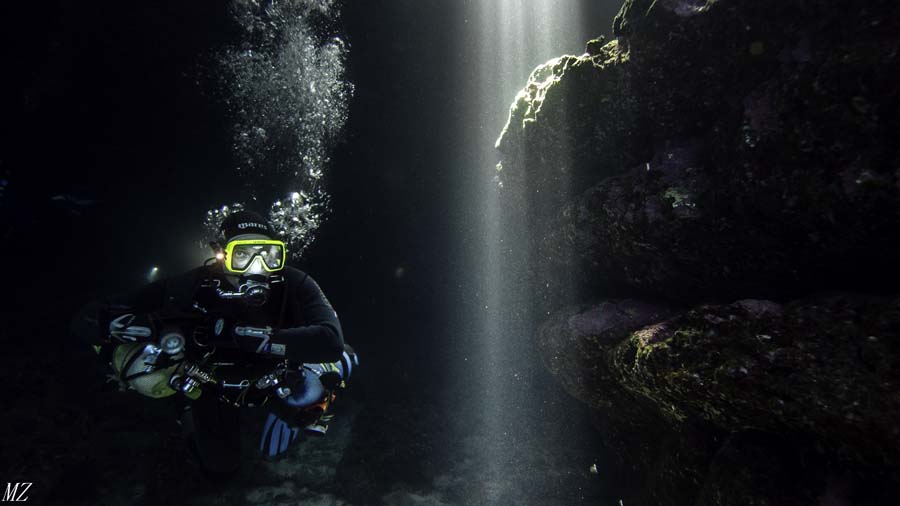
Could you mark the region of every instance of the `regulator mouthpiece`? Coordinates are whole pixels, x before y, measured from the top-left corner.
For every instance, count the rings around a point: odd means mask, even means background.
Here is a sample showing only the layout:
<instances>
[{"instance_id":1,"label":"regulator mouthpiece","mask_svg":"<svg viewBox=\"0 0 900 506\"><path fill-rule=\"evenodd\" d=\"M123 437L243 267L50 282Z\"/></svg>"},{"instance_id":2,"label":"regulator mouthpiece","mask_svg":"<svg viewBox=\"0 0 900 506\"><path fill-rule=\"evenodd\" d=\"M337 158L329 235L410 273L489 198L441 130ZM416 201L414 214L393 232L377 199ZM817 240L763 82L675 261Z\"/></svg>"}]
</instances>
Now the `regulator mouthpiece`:
<instances>
[{"instance_id":1,"label":"regulator mouthpiece","mask_svg":"<svg viewBox=\"0 0 900 506\"><path fill-rule=\"evenodd\" d=\"M242 299L245 304L251 307L258 307L262 306L269 300L270 290L268 283L252 280L248 280L241 288L243 295Z\"/></svg>"}]
</instances>

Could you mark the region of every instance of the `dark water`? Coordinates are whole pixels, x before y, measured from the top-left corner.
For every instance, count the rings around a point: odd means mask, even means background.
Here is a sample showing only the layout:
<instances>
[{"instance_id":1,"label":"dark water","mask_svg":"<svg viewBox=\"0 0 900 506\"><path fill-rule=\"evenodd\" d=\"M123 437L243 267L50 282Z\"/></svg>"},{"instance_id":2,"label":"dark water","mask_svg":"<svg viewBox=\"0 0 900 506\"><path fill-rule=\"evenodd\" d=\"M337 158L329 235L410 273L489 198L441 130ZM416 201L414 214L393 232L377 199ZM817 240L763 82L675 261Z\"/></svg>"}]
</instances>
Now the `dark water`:
<instances>
[{"instance_id":1,"label":"dark water","mask_svg":"<svg viewBox=\"0 0 900 506\"><path fill-rule=\"evenodd\" d=\"M849 504L877 504L891 492L858 493L880 480L898 482L893 462L858 461L830 448L761 456L752 435L699 421L666 440L666 423L636 418L624 429L574 397L545 366L535 341L538 326L565 303L643 292L579 286L580 272L561 274L541 270L554 263L532 244L537 229L525 228L498 196L494 167L501 157L494 147L514 98L536 66L562 54L582 54L586 40L611 33L621 1L340 1L242 2L166 2L147 6L110 2L4 5L5 103L0 173L2 258L7 278L0 330L5 349L0 366L8 391L1 437L3 482L33 482L31 502L46 504L175 504L470 505L677 504L687 496L697 504L741 504L760 475L823 458L835 459L801 476L806 491L760 504ZM360 354L361 367L336 408L337 419L324 439L304 438L283 458L268 461L254 452L264 410L244 413L243 471L229 482L209 482L186 456L169 403L122 393L105 380L106 368L69 328L70 317L87 301L140 286L152 277L170 276L198 265L208 255L199 246L234 203L272 216L295 253L294 265L313 274L340 315L346 339ZM686 152L702 134L645 139L654 149L639 165L666 171L660 152ZM659 2L680 17L691 18L703 2ZM781 288L729 294L715 303L755 296L795 296ZM890 294L894 288L873 282L824 287ZM721 479L720 469L743 469L744 456L763 462L735 480ZM680 310L699 301L689 296L653 293ZM872 371L893 371L897 350L889 347ZM657 111L639 122L663 125L678 113ZM647 465L643 440L652 440L660 462ZM733 498L695 491L733 484ZM754 117L721 120L745 133ZM693 485L671 469L700 469ZM647 78L646 89L665 95L666 86ZM752 149L774 134L756 129ZM798 75L809 57L798 44ZM827 216L829 203L812 199L799 205L821 206ZM854 97L856 110L870 103ZM896 159L872 157L887 166Z\"/></svg>"}]
</instances>

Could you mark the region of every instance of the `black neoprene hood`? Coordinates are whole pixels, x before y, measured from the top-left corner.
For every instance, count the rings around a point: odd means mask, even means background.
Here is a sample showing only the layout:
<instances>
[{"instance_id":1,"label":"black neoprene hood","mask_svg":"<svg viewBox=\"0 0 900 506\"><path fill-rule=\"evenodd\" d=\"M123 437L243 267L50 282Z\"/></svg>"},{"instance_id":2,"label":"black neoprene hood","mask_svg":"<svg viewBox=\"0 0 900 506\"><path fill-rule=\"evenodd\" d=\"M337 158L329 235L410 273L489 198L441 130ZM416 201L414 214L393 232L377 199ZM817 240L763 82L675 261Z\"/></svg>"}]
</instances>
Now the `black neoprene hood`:
<instances>
[{"instance_id":1,"label":"black neoprene hood","mask_svg":"<svg viewBox=\"0 0 900 506\"><path fill-rule=\"evenodd\" d=\"M275 236L267 220L261 215L255 212L242 210L234 213L225 218L219 229L226 242L239 235L254 234L259 234L271 237Z\"/></svg>"}]
</instances>

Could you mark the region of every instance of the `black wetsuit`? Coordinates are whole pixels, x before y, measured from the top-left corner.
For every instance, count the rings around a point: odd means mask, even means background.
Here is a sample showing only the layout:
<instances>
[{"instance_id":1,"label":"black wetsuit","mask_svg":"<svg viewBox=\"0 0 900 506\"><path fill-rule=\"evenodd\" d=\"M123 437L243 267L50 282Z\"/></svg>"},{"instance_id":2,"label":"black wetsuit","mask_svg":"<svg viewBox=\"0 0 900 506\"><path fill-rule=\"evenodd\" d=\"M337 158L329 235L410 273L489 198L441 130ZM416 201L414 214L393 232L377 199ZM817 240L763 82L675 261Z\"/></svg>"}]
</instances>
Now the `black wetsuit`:
<instances>
[{"instance_id":1,"label":"black wetsuit","mask_svg":"<svg viewBox=\"0 0 900 506\"><path fill-rule=\"evenodd\" d=\"M209 280L218 279L225 290L231 289L220 266L211 266L194 269L180 276L157 281L128 296L117 298L113 304L134 313L177 312L198 312L197 305L209 313L226 316L232 325L269 326L275 330L270 342L283 345L284 355L276 357L257 356L249 352L242 355L245 363L285 358L294 363L338 362L341 358L344 348L342 330L336 313L318 285L310 276L295 268L287 267L279 273L285 281L271 284L271 294L266 304L258 308L247 307L241 300L225 300L217 295L214 288L207 287ZM216 395L201 395L198 400L181 405L181 418L192 446L204 470L213 475L229 475L240 466L240 431L238 409L218 401ZM97 319L99 326L97 344L103 344L102 356L108 358L112 347L106 337L109 322L101 317Z\"/></svg>"},{"instance_id":2,"label":"black wetsuit","mask_svg":"<svg viewBox=\"0 0 900 506\"><path fill-rule=\"evenodd\" d=\"M287 359L299 362L331 362L339 360L344 347L341 327L336 313L318 285L308 274L288 266L280 273L284 278L284 283L273 283L270 299L262 308L249 308L238 300L224 300L217 297L213 289L200 287L206 279L219 279L223 287L229 287L221 269L214 266L196 268L180 276L153 282L134 294L118 299L117 303L127 306L136 313L149 313L165 310L190 312L195 302L208 311L228 315L235 321L250 325L269 325L277 330L272 339L272 343L285 345Z\"/></svg>"}]
</instances>

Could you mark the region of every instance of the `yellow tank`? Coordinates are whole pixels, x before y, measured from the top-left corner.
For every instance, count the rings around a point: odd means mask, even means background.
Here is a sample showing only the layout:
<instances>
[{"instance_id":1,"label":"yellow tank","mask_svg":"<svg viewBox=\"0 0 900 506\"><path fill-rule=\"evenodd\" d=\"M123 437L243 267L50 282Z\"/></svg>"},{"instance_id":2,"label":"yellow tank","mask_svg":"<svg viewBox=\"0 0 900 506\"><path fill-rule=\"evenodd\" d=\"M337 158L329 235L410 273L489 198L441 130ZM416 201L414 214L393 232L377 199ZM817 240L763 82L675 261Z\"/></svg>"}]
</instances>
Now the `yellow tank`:
<instances>
[{"instance_id":1,"label":"yellow tank","mask_svg":"<svg viewBox=\"0 0 900 506\"><path fill-rule=\"evenodd\" d=\"M123 379L136 374L138 375L131 379L126 381L129 387L141 394L153 398L161 398L173 395L176 391L169 386L169 381L179 365L174 365L144 374L139 374L146 369L145 360L153 355L153 345L146 343L126 343L116 347L112 356L112 367L118 377ZM123 370L130 361L128 368L123 375Z\"/></svg>"}]
</instances>

